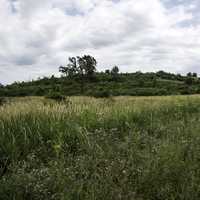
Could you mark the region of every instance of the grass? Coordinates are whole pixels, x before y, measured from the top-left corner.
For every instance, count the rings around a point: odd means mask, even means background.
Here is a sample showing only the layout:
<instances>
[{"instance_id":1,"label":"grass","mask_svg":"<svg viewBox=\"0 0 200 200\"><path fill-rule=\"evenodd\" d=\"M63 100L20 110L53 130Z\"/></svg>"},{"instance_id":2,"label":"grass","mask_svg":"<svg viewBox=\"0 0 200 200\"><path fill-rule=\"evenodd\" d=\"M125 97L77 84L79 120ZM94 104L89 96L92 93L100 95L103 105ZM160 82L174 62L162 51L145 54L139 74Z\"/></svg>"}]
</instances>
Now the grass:
<instances>
[{"instance_id":1,"label":"grass","mask_svg":"<svg viewBox=\"0 0 200 200\"><path fill-rule=\"evenodd\" d=\"M46 99L33 97L12 99L0 108L0 199L7 200L22 200L26 199L39 200L43 199L54 200L83 199L93 200L97 199L149 200L173 200L177 199L186 200L195 200L200 198L200 95L188 96L152 97L119 97L103 99L98 99L86 97L71 97L60 103Z\"/></svg>"}]
</instances>

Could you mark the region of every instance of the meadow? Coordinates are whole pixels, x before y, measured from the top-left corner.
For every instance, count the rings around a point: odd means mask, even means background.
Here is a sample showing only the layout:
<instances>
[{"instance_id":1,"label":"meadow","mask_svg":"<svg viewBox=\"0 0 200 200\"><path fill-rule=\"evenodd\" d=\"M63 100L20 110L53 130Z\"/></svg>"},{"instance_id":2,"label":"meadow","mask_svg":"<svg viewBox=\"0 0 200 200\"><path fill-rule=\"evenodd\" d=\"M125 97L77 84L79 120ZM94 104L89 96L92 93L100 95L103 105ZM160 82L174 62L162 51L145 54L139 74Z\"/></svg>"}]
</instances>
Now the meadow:
<instances>
[{"instance_id":1,"label":"meadow","mask_svg":"<svg viewBox=\"0 0 200 200\"><path fill-rule=\"evenodd\" d=\"M58 102L40 97L13 98L9 100L0 107L0 199L5 200L79 200L155 200L195 200L200 199L200 95L187 96L145 97L115 97L105 98L79 97L68 97L64 102Z\"/></svg>"}]
</instances>

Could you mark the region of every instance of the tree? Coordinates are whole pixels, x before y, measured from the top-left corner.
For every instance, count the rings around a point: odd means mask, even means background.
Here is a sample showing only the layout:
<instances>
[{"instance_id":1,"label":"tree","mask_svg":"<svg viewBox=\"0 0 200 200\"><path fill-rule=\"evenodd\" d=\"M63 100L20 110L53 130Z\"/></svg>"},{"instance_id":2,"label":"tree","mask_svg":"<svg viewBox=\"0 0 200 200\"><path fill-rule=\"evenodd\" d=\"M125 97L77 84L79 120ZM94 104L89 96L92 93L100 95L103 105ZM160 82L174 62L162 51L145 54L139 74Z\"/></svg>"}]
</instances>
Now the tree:
<instances>
[{"instance_id":1,"label":"tree","mask_svg":"<svg viewBox=\"0 0 200 200\"><path fill-rule=\"evenodd\" d=\"M108 69L106 69L105 72L105 74L110 74L110 70Z\"/></svg>"},{"instance_id":2,"label":"tree","mask_svg":"<svg viewBox=\"0 0 200 200\"><path fill-rule=\"evenodd\" d=\"M83 93L84 83L84 77L91 78L93 78L96 71L96 68L97 62L95 58L89 55L85 55L82 57L69 57L69 64L68 62L67 66L60 66L59 68L59 72L63 73L67 77L72 78L77 75L80 77L81 85L81 90Z\"/></svg>"},{"instance_id":3,"label":"tree","mask_svg":"<svg viewBox=\"0 0 200 200\"><path fill-rule=\"evenodd\" d=\"M192 73L192 76L195 78L197 78L197 73Z\"/></svg>"},{"instance_id":4,"label":"tree","mask_svg":"<svg viewBox=\"0 0 200 200\"><path fill-rule=\"evenodd\" d=\"M67 66L64 67L62 66L59 67L59 72L60 72L66 75L66 77L72 78L73 77L77 74L78 70L77 66L78 66L76 57L70 57L68 58L69 62L67 65Z\"/></svg>"},{"instance_id":5,"label":"tree","mask_svg":"<svg viewBox=\"0 0 200 200\"><path fill-rule=\"evenodd\" d=\"M82 57L77 57L78 67L78 73L81 78L80 77L81 85L81 93L85 92L84 91L85 80L84 77L86 77L90 79L92 79L93 78L96 71L96 68L97 62L95 58L89 55L85 55Z\"/></svg>"},{"instance_id":6,"label":"tree","mask_svg":"<svg viewBox=\"0 0 200 200\"><path fill-rule=\"evenodd\" d=\"M96 71L96 68L97 62L95 58L89 55L85 55L82 57L77 57L79 66L79 73L81 76L85 75L86 77L91 78L93 77Z\"/></svg>"},{"instance_id":7,"label":"tree","mask_svg":"<svg viewBox=\"0 0 200 200\"><path fill-rule=\"evenodd\" d=\"M69 57L69 64L68 62L67 66L60 66L58 71L66 75L66 77L70 77L71 78L78 74L78 75L82 77L85 76L90 78L93 77L96 71L96 68L97 62L95 58L89 55L85 55L82 57Z\"/></svg>"},{"instance_id":8,"label":"tree","mask_svg":"<svg viewBox=\"0 0 200 200\"><path fill-rule=\"evenodd\" d=\"M190 71L188 74L187 72L187 77L192 77L192 73Z\"/></svg>"},{"instance_id":9,"label":"tree","mask_svg":"<svg viewBox=\"0 0 200 200\"><path fill-rule=\"evenodd\" d=\"M116 75L119 73L119 69L118 66L114 66L111 70L111 74Z\"/></svg>"},{"instance_id":10,"label":"tree","mask_svg":"<svg viewBox=\"0 0 200 200\"><path fill-rule=\"evenodd\" d=\"M118 79L119 69L117 66L114 66L111 70L112 79L115 80L117 80Z\"/></svg>"}]
</instances>

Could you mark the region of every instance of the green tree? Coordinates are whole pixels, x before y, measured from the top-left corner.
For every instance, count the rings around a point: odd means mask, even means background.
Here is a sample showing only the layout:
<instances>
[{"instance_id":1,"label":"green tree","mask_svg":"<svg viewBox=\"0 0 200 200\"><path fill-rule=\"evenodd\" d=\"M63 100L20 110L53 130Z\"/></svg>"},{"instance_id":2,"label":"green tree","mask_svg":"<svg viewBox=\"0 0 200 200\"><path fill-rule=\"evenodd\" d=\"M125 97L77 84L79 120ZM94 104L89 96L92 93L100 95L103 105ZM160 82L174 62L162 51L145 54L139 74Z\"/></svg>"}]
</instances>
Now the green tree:
<instances>
[{"instance_id":1,"label":"green tree","mask_svg":"<svg viewBox=\"0 0 200 200\"><path fill-rule=\"evenodd\" d=\"M85 55L82 57L77 57L78 65L78 73L80 77L81 85L81 93L84 93L85 81L85 77L90 79L94 78L94 75L96 71L96 68L97 62L95 58L89 55Z\"/></svg>"},{"instance_id":2,"label":"green tree","mask_svg":"<svg viewBox=\"0 0 200 200\"><path fill-rule=\"evenodd\" d=\"M197 73L192 73L192 76L195 78L197 78Z\"/></svg>"},{"instance_id":3,"label":"green tree","mask_svg":"<svg viewBox=\"0 0 200 200\"><path fill-rule=\"evenodd\" d=\"M116 75L119 73L119 69L118 66L114 66L111 70L111 74Z\"/></svg>"},{"instance_id":4,"label":"green tree","mask_svg":"<svg viewBox=\"0 0 200 200\"><path fill-rule=\"evenodd\" d=\"M106 69L105 72L105 74L110 74L110 70L108 69Z\"/></svg>"},{"instance_id":5,"label":"green tree","mask_svg":"<svg viewBox=\"0 0 200 200\"><path fill-rule=\"evenodd\" d=\"M113 80L117 80L118 78L119 70L118 66L114 66L111 70L111 73Z\"/></svg>"},{"instance_id":6,"label":"green tree","mask_svg":"<svg viewBox=\"0 0 200 200\"><path fill-rule=\"evenodd\" d=\"M60 66L59 68L59 72L63 73L64 74L66 75L64 76L71 78L75 76L78 72L78 65L76 57L70 57L68 58L69 62L67 65L68 66Z\"/></svg>"},{"instance_id":7,"label":"green tree","mask_svg":"<svg viewBox=\"0 0 200 200\"><path fill-rule=\"evenodd\" d=\"M81 84L81 88L82 94L84 89L84 85L85 77L86 77L90 79L94 77L96 70L96 68L97 62L95 58L89 55L85 55L82 57L78 57L80 56L74 57L69 57L69 64L68 62L67 66L60 66L59 69L59 73L60 71L63 75L64 73L66 77L72 78L76 76L77 74L80 78Z\"/></svg>"},{"instance_id":8,"label":"green tree","mask_svg":"<svg viewBox=\"0 0 200 200\"><path fill-rule=\"evenodd\" d=\"M90 78L94 77L95 71L96 73L96 68L97 62L95 58L89 55L85 55L82 57L77 57L79 66L78 69L79 67L79 73L82 77L84 75L89 78Z\"/></svg>"},{"instance_id":9,"label":"green tree","mask_svg":"<svg viewBox=\"0 0 200 200\"><path fill-rule=\"evenodd\" d=\"M192 73L190 72L188 72L187 75L187 77L192 77Z\"/></svg>"}]
</instances>

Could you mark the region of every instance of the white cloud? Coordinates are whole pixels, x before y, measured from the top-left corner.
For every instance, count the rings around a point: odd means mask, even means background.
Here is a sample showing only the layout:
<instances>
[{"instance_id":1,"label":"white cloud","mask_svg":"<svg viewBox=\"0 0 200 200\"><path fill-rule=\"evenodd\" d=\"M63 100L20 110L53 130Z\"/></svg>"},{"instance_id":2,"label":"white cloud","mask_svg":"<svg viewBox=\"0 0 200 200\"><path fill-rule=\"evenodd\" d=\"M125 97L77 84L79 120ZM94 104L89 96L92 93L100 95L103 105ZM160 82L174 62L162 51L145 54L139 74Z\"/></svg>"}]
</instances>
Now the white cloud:
<instances>
[{"instance_id":1,"label":"white cloud","mask_svg":"<svg viewBox=\"0 0 200 200\"><path fill-rule=\"evenodd\" d=\"M196 22L194 9L198 6L197 2L192 1L188 4L182 3L176 4L169 7L165 6L166 1L162 0L123 0L119 1L105 0L34 0L0 0L0 82L8 83L19 80L26 80L53 73L57 73L59 65L65 64L68 56L76 55L91 54L96 57L99 62L98 70L102 70L113 65L119 65L121 70L130 72L135 70L150 71L155 71L161 69L174 72L184 72L191 69L198 71L194 66L198 66L200 55L199 49L200 45L199 32L200 34L200 24Z\"/></svg>"}]
</instances>

